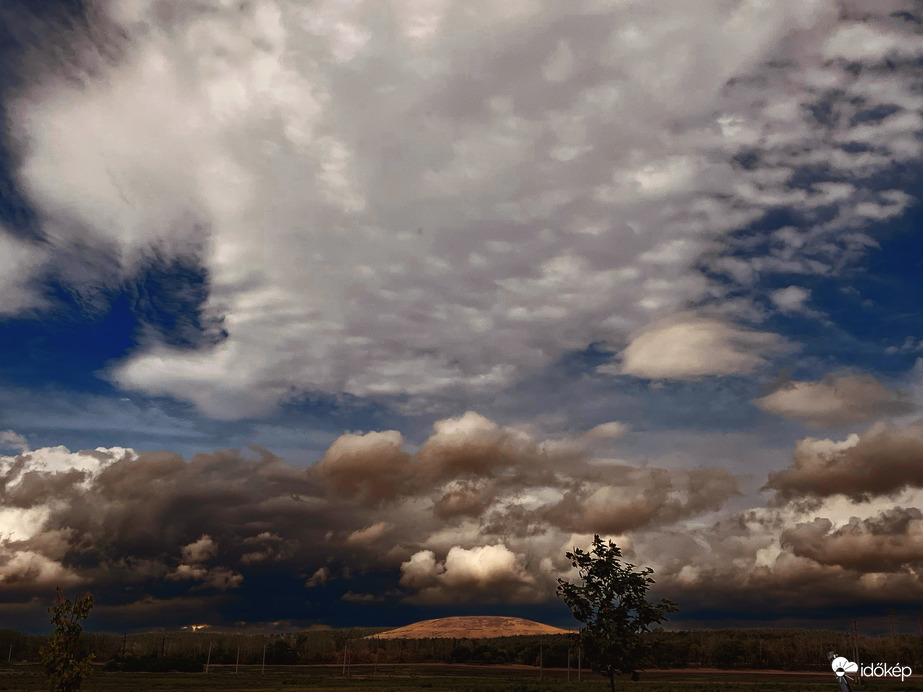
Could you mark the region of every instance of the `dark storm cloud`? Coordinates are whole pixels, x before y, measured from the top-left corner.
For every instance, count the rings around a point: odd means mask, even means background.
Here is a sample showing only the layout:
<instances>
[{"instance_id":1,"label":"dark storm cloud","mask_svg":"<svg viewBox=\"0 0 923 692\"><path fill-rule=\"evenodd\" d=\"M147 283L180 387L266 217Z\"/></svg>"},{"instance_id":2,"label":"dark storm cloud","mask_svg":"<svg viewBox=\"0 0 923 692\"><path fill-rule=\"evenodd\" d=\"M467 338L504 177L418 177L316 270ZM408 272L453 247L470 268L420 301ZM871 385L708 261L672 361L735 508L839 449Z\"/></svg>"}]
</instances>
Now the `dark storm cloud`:
<instances>
[{"instance_id":1,"label":"dark storm cloud","mask_svg":"<svg viewBox=\"0 0 923 692\"><path fill-rule=\"evenodd\" d=\"M265 450L247 456L233 450L197 455L188 461L171 453L109 456L99 469L25 470L5 485L5 495L25 510L36 513L31 536L3 542L4 549L14 556L3 565L2 587L9 587L9 569L19 564L29 565L38 583L46 585L64 573L73 581L101 588L111 600L120 601L136 597L126 590L159 583L153 595L164 595L163 580L190 581L190 588L208 587L221 590L238 586L244 578L231 565L290 560L297 551L300 558L309 559L311 547L336 520L336 512L326 512L318 503L318 486L303 469L291 468ZM41 462L23 455L10 464L10 469ZM289 540L269 532L273 528Z\"/></svg>"},{"instance_id":2,"label":"dark storm cloud","mask_svg":"<svg viewBox=\"0 0 923 692\"><path fill-rule=\"evenodd\" d=\"M606 486L591 493L568 491L562 500L544 511L543 516L548 523L570 531L585 533L602 532L615 534L656 524L669 524L721 508L730 498L740 494L736 480L731 473L723 469L698 469L690 471L667 471L663 469L638 469L630 467L615 467L613 475L622 481L615 486Z\"/></svg>"},{"instance_id":3,"label":"dark storm cloud","mask_svg":"<svg viewBox=\"0 0 923 692\"><path fill-rule=\"evenodd\" d=\"M681 532L674 528L635 536L643 564L654 565L657 590L681 602L688 618L691 612L736 613L744 620L756 621L785 616L807 618L851 604L855 608L914 604L923 594L923 589L912 567L919 562L919 520L916 512L899 509L885 510L865 519L854 519L835 529L837 522L822 516L826 513L835 514L835 508L830 507L792 517L788 512L763 509L714 523L705 528ZM875 534L885 525L895 533ZM898 527L906 522L906 532Z\"/></svg>"},{"instance_id":4,"label":"dark storm cloud","mask_svg":"<svg viewBox=\"0 0 923 692\"><path fill-rule=\"evenodd\" d=\"M483 517L482 529L492 534L522 536L552 527L569 531L585 532L602 531L615 533L659 523L667 524L717 509L739 492L733 474L721 469L673 470L639 468L617 463L593 464L586 447L599 437L624 432L614 424L605 424L566 444L540 444L521 433L500 427L488 420L470 412L460 419L436 423L434 434L412 456L403 451L398 433L373 433L365 436L345 435L334 442L317 468L337 496L372 508L402 498L420 497L431 500L433 517L449 525ZM526 508L521 496L532 492L552 493L557 500L532 501Z\"/></svg>"},{"instance_id":5,"label":"dark storm cloud","mask_svg":"<svg viewBox=\"0 0 923 692\"><path fill-rule=\"evenodd\" d=\"M444 421L436 424L435 432L414 455L403 452L401 436L396 432L341 436L331 445L318 467L322 475L327 478L338 493L372 506L405 495L423 494L450 481L480 485L499 479L501 484L519 481L528 476L537 482L548 462L536 443L513 433L476 414L468 413L457 421ZM454 501L445 497L439 502L449 509ZM450 497L458 491L450 490L446 494Z\"/></svg>"},{"instance_id":6,"label":"dark storm cloud","mask_svg":"<svg viewBox=\"0 0 923 692\"><path fill-rule=\"evenodd\" d=\"M400 436L386 433L371 433L364 436L342 436L332 444L317 467L320 474L335 493L373 507L385 501L394 500L405 491L412 477L409 454L402 450Z\"/></svg>"},{"instance_id":7,"label":"dark storm cloud","mask_svg":"<svg viewBox=\"0 0 923 692\"><path fill-rule=\"evenodd\" d=\"M186 459L168 452L140 454L118 449L75 453L56 447L0 459L4 503L0 508L0 592L9 603L29 603L39 590L57 586L94 590L112 627L141 617L166 626L286 619L306 623L340 618L344 608L429 608L499 604L530 607L553 602L555 579L570 573L564 550L586 545L595 531L615 537L630 561L655 568L658 591L689 603L694 613L711 609L753 614L770 607L793 613L806 606L827 608L845 600L876 604L889 593L912 599L923 594L911 571L923 560L923 517L910 494L892 507L884 496L848 506L854 519L843 519L843 497L793 495L793 501L770 506L710 519L739 494L735 477L721 469L668 470L594 458L591 445L601 436L619 437L624 428L611 422L574 438L543 441L470 412L461 417L437 422L430 437L415 451L408 451L398 432L350 433L333 442L318 465L297 469L262 448L246 452L223 450ZM811 452L835 465L864 445L871 445L886 468L919 441L919 423L904 429L879 427L841 443L812 440L799 442L796 460Z\"/></svg>"},{"instance_id":8,"label":"dark storm cloud","mask_svg":"<svg viewBox=\"0 0 923 692\"><path fill-rule=\"evenodd\" d=\"M777 498L785 500L801 497L824 497L841 494L855 500L891 494L908 487L923 488L923 422L917 422L902 428L879 423L860 434L852 434L843 442L807 438L796 444L791 467L771 474L765 488L775 491Z\"/></svg>"},{"instance_id":9,"label":"dark storm cloud","mask_svg":"<svg viewBox=\"0 0 923 692\"><path fill-rule=\"evenodd\" d=\"M420 496L436 493L436 512L443 519L459 516L476 516L503 488L542 483L559 484L563 480L554 477L551 466L565 462L565 455L547 455L536 442L521 434L502 428L486 418L470 412L458 419L437 422L432 436L412 455L402 449L402 437L396 432L341 436L333 443L318 466L318 471L337 495L367 506L374 506L403 497ZM570 466L563 478L568 478L584 466Z\"/></svg>"},{"instance_id":10,"label":"dark storm cloud","mask_svg":"<svg viewBox=\"0 0 923 692\"><path fill-rule=\"evenodd\" d=\"M919 509L896 507L882 512L875 517L863 519L853 518L845 525L835 529L829 519L817 518L813 522L800 524L782 533L782 544L796 555L807 557L821 564L835 565L864 572L897 571L907 567L919 567L923 561L923 514Z\"/></svg>"},{"instance_id":11,"label":"dark storm cloud","mask_svg":"<svg viewBox=\"0 0 923 692\"><path fill-rule=\"evenodd\" d=\"M436 516L444 520L449 520L459 517L478 517L483 513L489 504L491 494L485 492L477 487L477 484L469 481L452 490L448 490L435 501L433 508Z\"/></svg>"},{"instance_id":12,"label":"dark storm cloud","mask_svg":"<svg viewBox=\"0 0 923 692\"><path fill-rule=\"evenodd\" d=\"M119 461L104 469L78 503L74 503L66 516L51 519L48 525L54 527L56 522L75 530L77 544L88 546L88 552L103 560L119 556L153 557L179 553L179 547L191 544L203 535L212 536L223 548L223 554L239 555L245 539L258 535L264 530L280 526L289 529L294 523L317 519L317 507L303 500L302 496L316 495L316 487L301 470L285 466L280 459L262 450L258 459L245 458L239 452L225 451L195 456L187 462L177 455L167 454L142 455L139 459Z\"/></svg>"},{"instance_id":13,"label":"dark storm cloud","mask_svg":"<svg viewBox=\"0 0 923 692\"><path fill-rule=\"evenodd\" d=\"M1 540L0 591L14 601L60 582L94 589L110 606L125 605L143 612L146 603L192 597L191 603L228 603L227 599L247 599L269 579L289 586L277 586L304 616L309 601L337 599L348 591L347 602L369 602L368 595L419 604L462 602L540 603L551 597L555 570L567 567L561 559L547 562L548 552L560 559L561 531L587 531L595 521L614 529L613 517L632 515L625 528L665 525L715 509L737 492L729 473L711 469L675 473L594 460L587 445L622 434L623 426L610 422L576 438L544 442L470 412L459 418L436 422L431 436L411 454L396 431L343 435L333 443L316 466L297 469L262 448L246 452L223 450L186 459L168 452L138 454L120 449L72 453L59 447L1 459L0 476L7 514L0 517L12 532ZM581 515L567 519L564 497L589 503ZM224 617L212 611L197 614L196 619Z\"/></svg>"}]
</instances>

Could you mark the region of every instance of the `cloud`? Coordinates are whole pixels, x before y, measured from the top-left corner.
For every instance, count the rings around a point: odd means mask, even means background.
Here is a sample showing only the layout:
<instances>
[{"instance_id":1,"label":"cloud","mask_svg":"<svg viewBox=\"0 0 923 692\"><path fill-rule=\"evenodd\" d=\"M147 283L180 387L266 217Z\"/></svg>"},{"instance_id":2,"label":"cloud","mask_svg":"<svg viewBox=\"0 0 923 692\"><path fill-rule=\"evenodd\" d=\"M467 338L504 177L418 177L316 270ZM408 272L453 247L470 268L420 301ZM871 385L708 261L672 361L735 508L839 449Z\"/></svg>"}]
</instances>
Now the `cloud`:
<instances>
[{"instance_id":1,"label":"cloud","mask_svg":"<svg viewBox=\"0 0 923 692\"><path fill-rule=\"evenodd\" d=\"M341 598L342 601L357 603L367 603L380 602L385 600L384 596L368 593L355 593L350 590L345 593Z\"/></svg>"},{"instance_id":2,"label":"cloud","mask_svg":"<svg viewBox=\"0 0 923 692\"><path fill-rule=\"evenodd\" d=\"M596 343L624 346L624 373L678 379L753 372L779 339L722 318L689 316L696 305L744 300L757 277L787 276L790 307L801 275L840 273L875 243L869 226L903 212L914 198L867 182L896 164L920 159L919 97L914 88L917 36L895 13L785 0L764 6L666 2L650 13L631 3L544 7L488 1L475 13L456 12L450 5L398 2L386 27L373 7L322 1L308 10L295 2L203 3L164 13L160 3L142 0L125 9L118 3L95 3L83 22L55 27L54 40L28 51L7 104L18 186L39 217L45 242L31 245L3 233L2 313L19 315L41 306L46 274L85 296L137 275L154 254L195 265L208 280L201 308L202 342L192 349L166 344L154 328L107 375L120 388L192 402L209 417L231 420L264 415L310 391L344 392L360 397L450 399L461 406L539 373L566 353ZM772 242L748 244L741 231L780 207L798 218L800 230L768 228ZM884 104L899 109L872 126L852 116ZM684 353L664 352L670 334L692 339ZM836 180L801 181L798 172L821 170ZM837 114L820 126L813 114L828 111ZM882 57L893 61L884 80ZM712 346L716 355L695 360Z\"/></svg>"},{"instance_id":3,"label":"cloud","mask_svg":"<svg viewBox=\"0 0 923 692\"><path fill-rule=\"evenodd\" d=\"M502 544L495 544L466 549L456 546L449 550L444 561L437 562L432 551L420 551L401 565L401 584L417 590L411 601L432 604L473 601L484 602L527 602L541 600L545 595L537 587L535 578L527 572L519 557Z\"/></svg>"},{"instance_id":4,"label":"cloud","mask_svg":"<svg viewBox=\"0 0 923 692\"><path fill-rule=\"evenodd\" d=\"M12 449L21 452L28 452L30 448L29 444L24 435L19 434L12 430L6 430L4 431L0 431L0 446Z\"/></svg>"},{"instance_id":5,"label":"cloud","mask_svg":"<svg viewBox=\"0 0 923 692\"><path fill-rule=\"evenodd\" d=\"M117 461L133 459L136 455L133 450L116 447L107 449L100 448L72 453L66 448L60 446L24 452L14 457L0 456L0 498L5 506L25 510L38 510L58 496L67 499L93 483L102 471Z\"/></svg>"},{"instance_id":6,"label":"cloud","mask_svg":"<svg viewBox=\"0 0 923 692\"><path fill-rule=\"evenodd\" d=\"M86 583L87 579L74 565L66 564L65 557L77 533L69 526L49 526L55 502L67 506L92 480L106 466L130 455L131 451L120 448L92 450L73 454L61 446L25 452L15 457L0 456L0 588L8 594L17 595L34 592L35 587L69 586Z\"/></svg>"},{"instance_id":7,"label":"cloud","mask_svg":"<svg viewBox=\"0 0 923 692\"><path fill-rule=\"evenodd\" d=\"M770 474L765 489L773 490L780 499L790 499L802 497L824 497L841 494L858 501L876 496L893 494L907 487L923 487L923 468L919 463L923 450L923 423L917 422L902 428L879 423L860 434L852 434L840 442L824 439L805 438L796 445L791 467Z\"/></svg>"},{"instance_id":8,"label":"cloud","mask_svg":"<svg viewBox=\"0 0 923 692\"><path fill-rule=\"evenodd\" d=\"M801 287L792 285L772 292L770 298L773 304L783 312L796 312L804 309L804 305L810 296L810 290Z\"/></svg>"},{"instance_id":9,"label":"cloud","mask_svg":"<svg viewBox=\"0 0 923 692\"><path fill-rule=\"evenodd\" d=\"M430 502L434 517L454 524L469 519L481 519L493 532L528 535L544 525L583 531L596 524L614 532L661 522L670 523L717 509L739 492L732 474L721 470L668 471L656 468L637 468L623 463L591 464L592 448L601 440L619 439L625 432L625 425L613 420L567 440L537 441L522 430L502 427L472 411L460 417L435 422L432 434L413 455L403 451L398 432L343 435L333 443L317 468L334 497L368 507L392 508L395 514L403 504L423 499ZM379 521L347 536L347 543L371 541L389 527Z\"/></svg>"},{"instance_id":10,"label":"cloud","mask_svg":"<svg viewBox=\"0 0 923 692\"><path fill-rule=\"evenodd\" d=\"M402 436L396 431L346 434L339 437L329 446L317 469L338 493L353 497L359 497L368 504L375 505L387 500L394 500L401 491L410 473L409 455L401 449Z\"/></svg>"},{"instance_id":11,"label":"cloud","mask_svg":"<svg viewBox=\"0 0 923 692\"><path fill-rule=\"evenodd\" d=\"M563 549L588 544L595 532L615 539L632 563L654 567L659 591L682 602L684 608L754 613L771 606L796 614L808 597L819 607L843 601L874 602L885 588L914 599L923 592L908 581L919 563L923 480L912 473L923 445L920 424L899 428L880 425L841 441L806 439L798 443L791 468L771 474L766 488L775 492L775 502L765 507L740 494L741 479L722 469L665 469L592 456L596 436L620 434L613 421L556 446L472 412L436 423L429 438L412 454L394 433L352 434L331 444L329 459L346 460L353 478L362 467L381 468L380 459L403 461L392 491L377 499L364 485L342 482L321 465L298 469L263 450L201 454L187 460L169 453L137 453L121 449L74 453L50 447L0 461L0 592L8 603L28 602L37 584L68 583L106 595L109 617L121 623L134 612L158 618L144 603L173 603L161 617L177 623L218 622L229 607L282 617L283 612L264 599L267 578L275 585L272 599L328 599L371 605L401 600L407 607L502 603L514 606L551 602L556 578L569 574Z\"/></svg>"},{"instance_id":12,"label":"cloud","mask_svg":"<svg viewBox=\"0 0 923 692\"><path fill-rule=\"evenodd\" d=\"M886 416L902 415L913 411L915 407L903 393L887 388L871 375L829 375L819 382L788 382L766 396L756 399L753 403L767 412L797 421L813 427L842 426L867 421Z\"/></svg>"},{"instance_id":13,"label":"cloud","mask_svg":"<svg viewBox=\"0 0 923 692\"><path fill-rule=\"evenodd\" d=\"M26 310L44 307L46 302L33 288L33 281L38 278L40 268L44 261L43 254L40 248L10 235L2 225L0 225L0 315L16 315Z\"/></svg>"},{"instance_id":14,"label":"cloud","mask_svg":"<svg viewBox=\"0 0 923 692\"><path fill-rule=\"evenodd\" d=\"M86 582L78 572L62 563L62 554L52 558L36 550L22 549L16 543L0 545L0 585L7 591L24 591L42 587L48 589L58 586L73 586Z\"/></svg>"},{"instance_id":15,"label":"cloud","mask_svg":"<svg viewBox=\"0 0 923 692\"><path fill-rule=\"evenodd\" d=\"M200 539L183 547L181 552L183 560L188 563L202 563L216 556L218 552L217 544L207 535L203 535Z\"/></svg>"},{"instance_id":16,"label":"cloud","mask_svg":"<svg viewBox=\"0 0 923 692\"><path fill-rule=\"evenodd\" d=\"M585 432L580 438L580 442L596 442L604 440L616 440L622 437L627 433L628 429L627 425L618 421L613 421L600 424Z\"/></svg>"},{"instance_id":17,"label":"cloud","mask_svg":"<svg viewBox=\"0 0 923 692\"><path fill-rule=\"evenodd\" d=\"M625 427L614 420L576 434L565 444L552 444L519 428L502 426L474 412L435 422L430 435L413 453L404 449L403 437L395 431L345 434L333 442L316 466L298 468L259 448L246 452L227 450L185 458L168 452L140 453L119 448L72 452L62 447L41 449L14 457L0 457L0 548L4 556L0 593L14 601L29 592L31 580L59 579L93 588L127 607L142 593L156 599L205 593L195 620L204 622L214 598L258 599L266 579L275 579L297 590L323 588L350 601L365 596L400 598L419 605L453 601L538 603L548 599L556 562L550 558L566 534L593 528L593 523L613 528L666 526L715 511L739 492L732 476L720 470L667 471L594 458L593 448L602 440L620 440Z\"/></svg>"},{"instance_id":18,"label":"cloud","mask_svg":"<svg viewBox=\"0 0 923 692\"><path fill-rule=\"evenodd\" d=\"M614 470L623 475L618 485L594 484L579 491L570 491L557 503L544 509L543 518L553 525L568 531L591 534L598 532L620 534L630 530L661 523L672 524L681 520L719 509L731 498L739 494L737 482L732 474L722 469L699 469L688 471L669 471L662 469L646 469L622 468Z\"/></svg>"},{"instance_id":19,"label":"cloud","mask_svg":"<svg viewBox=\"0 0 923 692\"><path fill-rule=\"evenodd\" d=\"M370 525L362 529L354 531L347 536L346 543L350 545L362 545L379 541L392 527L389 523L381 521Z\"/></svg>"},{"instance_id":20,"label":"cloud","mask_svg":"<svg viewBox=\"0 0 923 692\"><path fill-rule=\"evenodd\" d=\"M816 518L811 523L802 523L781 533L781 543L796 555L806 557L824 565L835 565L868 573L898 571L908 567L917 568L923 563L923 516L919 509L895 507L884 511L876 516L861 519L854 517L846 524L835 529L830 519Z\"/></svg>"},{"instance_id":21,"label":"cloud","mask_svg":"<svg viewBox=\"0 0 923 692\"><path fill-rule=\"evenodd\" d=\"M842 59L853 62L879 63L889 57L896 58L918 56L921 52L919 45L903 34L886 30L864 23L855 22L842 25L828 38L823 47L823 55L828 59Z\"/></svg>"},{"instance_id":22,"label":"cloud","mask_svg":"<svg viewBox=\"0 0 923 692\"><path fill-rule=\"evenodd\" d=\"M796 623L835 611L845 602L867 604L874 607L903 603L910 607L922 592L916 575L918 519L916 509L903 509L919 502L922 494L917 489L903 491L895 498L878 498L859 504L841 496L822 499L810 504L796 501L773 507L754 506L702 524L631 533L628 554L632 563L653 567L658 591L681 602L680 618L689 617L689 610L704 614L713 608L725 613L746 613L739 622L751 622L764 618L767 611Z\"/></svg>"},{"instance_id":23,"label":"cloud","mask_svg":"<svg viewBox=\"0 0 923 692\"><path fill-rule=\"evenodd\" d=\"M555 51L542 68L542 74L545 79L552 82L560 82L564 81L571 76L574 64L574 58L573 53L569 45L566 41L559 41Z\"/></svg>"},{"instance_id":24,"label":"cloud","mask_svg":"<svg viewBox=\"0 0 923 692\"><path fill-rule=\"evenodd\" d=\"M401 563L401 584L413 588L423 588L432 583L437 576L444 572L444 565L437 564L435 554L432 550L422 550L412 555L408 561Z\"/></svg>"},{"instance_id":25,"label":"cloud","mask_svg":"<svg viewBox=\"0 0 923 692\"><path fill-rule=\"evenodd\" d=\"M326 567L322 567L317 569L305 583L305 588L313 588L318 586L322 586L330 579L330 570Z\"/></svg>"},{"instance_id":26,"label":"cloud","mask_svg":"<svg viewBox=\"0 0 923 692\"><path fill-rule=\"evenodd\" d=\"M537 444L514 430L502 428L492 421L470 410L458 418L438 420L433 425L433 433L413 456L402 450L403 439L398 431L375 432L362 435L350 433L340 436L329 447L318 467L318 471L336 493L371 506L394 500L402 496L423 493L450 481L477 478L484 480L509 473L515 468L539 457L541 452Z\"/></svg>"},{"instance_id":27,"label":"cloud","mask_svg":"<svg viewBox=\"0 0 923 692\"><path fill-rule=\"evenodd\" d=\"M601 367L599 371L655 379L689 380L709 376L746 375L767 364L765 355L781 347L784 341L774 334L744 329L720 320L685 313L652 325L634 336L622 353L622 364Z\"/></svg>"},{"instance_id":28,"label":"cloud","mask_svg":"<svg viewBox=\"0 0 923 692\"><path fill-rule=\"evenodd\" d=\"M303 471L287 467L268 453L256 460L228 452L197 456L188 461L168 453L140 454L119 448L72 452L60 447L35 450L15 457L0 457L0 547L8 556L6 565L31 565L39 576L54 574L51 563L56 563L63 579L76 580L115 593L153 583L166 590L166 582L191 580L218 591L241 586L244 576L239 569L244 553L252 551L251 537L266 544L266 532L254 528L260 525L279 527L294 539L301 535L289 525L305 516L292 494L316 488ZM27 586L6 580L8 597L15 597ZM213 565L222 544L221 565Z\"/></svg>"},{"instance_id":29,"label":"cloud","mask_svg":"<svg viewBox=\"0 0 923 692\"><path fill-rule=\"evenodd\" d=\"M188 579L202 582L203 585L219 591L223 591L239 587L244 579L243 575L230 569L221 567L206 568L200 565L194 565L180 564L176 570L166 575L166 579L175 581Z\"/></svg>"},{"instance_id":30,"label":"cloud","mask_svg":"<svg viewBox=\"0 0 923 692\"><path fill-rule=\"evenodd\" d=\"M246 538L242 541L242 545L247 546L251 549L257 548L251 552L245 553L240 557L242 564L252 564L262 562L272 562L285 560L291 557L297 545L295 541L284 538L268 531L264 531L257 535Z\"/></svg>"}]
</instances>

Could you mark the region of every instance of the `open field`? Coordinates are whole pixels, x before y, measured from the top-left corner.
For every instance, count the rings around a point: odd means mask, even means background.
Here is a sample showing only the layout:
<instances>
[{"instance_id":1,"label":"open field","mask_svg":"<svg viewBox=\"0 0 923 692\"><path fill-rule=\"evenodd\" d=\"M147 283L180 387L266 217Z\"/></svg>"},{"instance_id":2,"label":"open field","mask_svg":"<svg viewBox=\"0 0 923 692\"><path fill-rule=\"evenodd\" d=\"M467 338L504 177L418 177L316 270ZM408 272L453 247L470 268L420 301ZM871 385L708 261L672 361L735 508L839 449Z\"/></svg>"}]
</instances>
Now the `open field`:
<instances>
[{"instance_id":1,"label":"open field","mask_svg":"<svg viewBox=\"0 0 923 692\"><path fill-rule=\"evenodd\" d=\"M376 690L446 692L532 692L573 689L601 692L608 689L606 681L585 671L580 685L576 681L576 671L571 670L571 682L567 681L567 671L562 669L544 670L542 681L536 668L525 666L424 665L380 665L377 671L371 666L353 666L349 678L344 676L342 666L281 666L268 668L262 676L259 667L243 667L235 674L233 666L213 667L209 673L136 673L100 672L83 685L84 692L192 692L218 690L225 692L277 691ZM749 692L839 690L832 675L781 671L672 670L646 672L640 682L618 681L617 690L640 692L668 692L745 691ZM32 692L47 689L37 666L16 666L0 670L0 691ZM889 679L866 682L860 692L923 690L923 675L904 682Z\"/></svg>"}]
</instances>

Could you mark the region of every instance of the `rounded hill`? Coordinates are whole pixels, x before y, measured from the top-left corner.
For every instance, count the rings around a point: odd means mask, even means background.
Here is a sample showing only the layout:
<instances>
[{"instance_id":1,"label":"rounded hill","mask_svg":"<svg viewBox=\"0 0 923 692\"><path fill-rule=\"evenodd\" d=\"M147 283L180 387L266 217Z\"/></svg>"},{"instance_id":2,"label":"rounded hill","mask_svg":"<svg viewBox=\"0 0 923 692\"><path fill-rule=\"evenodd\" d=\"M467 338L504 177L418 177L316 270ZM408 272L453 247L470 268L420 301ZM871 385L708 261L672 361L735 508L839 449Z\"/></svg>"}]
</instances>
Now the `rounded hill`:
<instances>
[{"instance_id":1,"label":"rounded hill","mask_svg":"<svg viewBox=\"0 0 923 692\"><path fill-rule=\"evenodd\" d=\"M460 616L426 620L375 635L382 639L464 638L469 639L482 639L513 636L534 635L567 634L571 631L516 617L490 616Z\"/></svg>"}]
</instances>

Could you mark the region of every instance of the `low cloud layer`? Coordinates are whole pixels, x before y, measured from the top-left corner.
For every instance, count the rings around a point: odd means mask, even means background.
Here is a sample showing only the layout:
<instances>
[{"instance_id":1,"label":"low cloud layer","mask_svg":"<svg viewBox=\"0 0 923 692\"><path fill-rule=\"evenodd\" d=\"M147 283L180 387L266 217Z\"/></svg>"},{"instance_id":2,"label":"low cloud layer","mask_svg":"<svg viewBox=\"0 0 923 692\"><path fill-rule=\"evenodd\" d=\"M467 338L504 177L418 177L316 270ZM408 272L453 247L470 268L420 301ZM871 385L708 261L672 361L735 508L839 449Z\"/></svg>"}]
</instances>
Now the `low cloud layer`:
<instances>
[{"instance_id":1,"label":"low cloud layer","mask_svg":"<svg viewBox=\"0 0 923 692\"><path fill-rule=\"evenodd\" d=\"M738 493L735 479L725 471L714 469L670 473L592 457L592 445L624 435L624 426L612 421L567 439L540 440L471 412L458 418L437 421L429 438L414 452L407 451L398 432L348 433L335 440L316 466L295 469L263 449L246 454L230 451L196 455L187 461L174 454L105 449L72 453L60 447L1 458L0 588L11 603L59 583L96 589L102 599L129 609L141 606L138 598L213 600L246 593L250 583L284 572L297 579L297 588L329 600L336 591L348 602L379 602L384 596L370 592L364 580L377 573L397 572L386 591L390 600L423 606L456 603L540 604L552 598L554 578L566 565L561 547L569 534L590 532L596 524L612 532L666 525L716 510Z\"/></svg>"},{"instance_id":2,"label":"low cloud layer","mask_svg":"<svg viewBox=\"0 0 923 692\"><path fill-rule=\"evenodd\" d=\"M923 513L917 508L894 507L875 516L862 519L853 516L845 525L835 528L829 519L819 518L809 523L802 523L782 533L782 543L796 555L807 557L823 565L832 565L869 572L887 572L904 569L918 571L923 565Z\"/></svg>"},{"instance_id":3,"label":"low cloud layer","mask_svg":"<svg viewBox=\"0 0 923 692\"><path fill-rule=\"evenodd\" d=\"M825 497L841 494L856 500L895 493L906 488L923 488L923 421L901 428L878 423L861 434L852 434L842 441L808 438L799 442L794 451L792 467L770 474L767 489L773 490L779 498L787 500L797 497Z\"/></svg>"},{"instance_id":4,"label":"low cloud layer","mask_svg":"<svg viewBox=\"0 0 923 692\"><path fill-rule=\"evenodd\" d=\"M740 481L723 469L668 470L595 457L591 445L602 435L619 437L624 431L614 422L567 439L541 440L473 413L437 422L429 438L415 451L407 451L397 431L343 434L316 465L297 469L265 450L213 452L185 460L173 454L101 449L74 453L54 447L0 458L0 592L8 605L33 603L38 592L60 586L93 589L116 623L143 616L171 627L201 621L227 624L226 615L255 597L260 608L275 608L260 595L267 581L293 621L316 622L330 616L322 602L404 608L543 607L554 602L555 578L571 574L563 552L601 533L618 541L632 562L654 566L659 589L693 611L740 609L741 614L773 599L790 610L819 590L825 590L816 607L838 597L875 600L874 588L904 588L920 565L922 478L916 478L923 442L920 423L901 429L879 425L839 443L808 438L798 443L791 468L769 475L776 503L741 509ZM904 590L908 598L923 590Z\"/></svg>"}]
</instances>

